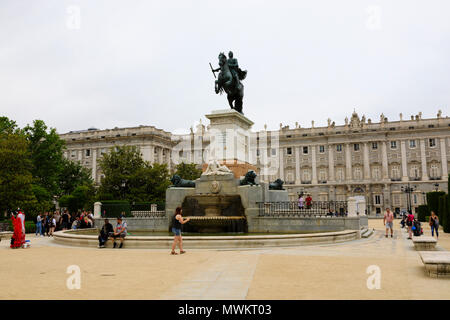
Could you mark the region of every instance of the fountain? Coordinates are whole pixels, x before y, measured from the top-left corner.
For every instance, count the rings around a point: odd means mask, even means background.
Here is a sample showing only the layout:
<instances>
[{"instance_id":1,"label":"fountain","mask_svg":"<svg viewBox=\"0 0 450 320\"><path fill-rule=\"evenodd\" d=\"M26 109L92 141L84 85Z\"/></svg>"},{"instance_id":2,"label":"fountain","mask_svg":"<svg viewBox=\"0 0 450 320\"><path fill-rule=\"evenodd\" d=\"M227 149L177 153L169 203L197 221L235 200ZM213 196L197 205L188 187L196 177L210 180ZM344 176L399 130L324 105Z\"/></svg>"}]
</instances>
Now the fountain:
<instances>
[{"instance_id":1,"label":"fountain","mask_svg":"<svg viewBox=\"0 0 450 320\"><path fill-rule=\"evenodd\" d=\"M187 193L181 201L181 197L176 197L181 204L183 211L183 217L190 217L190 222L183 226L183 230L187 232L212 233L237 232L247 232L247 221L244 208L241 197L238 191L240 180L234 178L233 172L216 160L212 160L200 178L196 180L194 184L185 181L182 185L174 186L167 191L167 202L172 208L170 199L173 198L173 194L183 194ZM184 187L188 185L190 186L195 185L194 190L190 187ZM166 213L170 218L171 211Z\"/></svg>"}]
</instances>

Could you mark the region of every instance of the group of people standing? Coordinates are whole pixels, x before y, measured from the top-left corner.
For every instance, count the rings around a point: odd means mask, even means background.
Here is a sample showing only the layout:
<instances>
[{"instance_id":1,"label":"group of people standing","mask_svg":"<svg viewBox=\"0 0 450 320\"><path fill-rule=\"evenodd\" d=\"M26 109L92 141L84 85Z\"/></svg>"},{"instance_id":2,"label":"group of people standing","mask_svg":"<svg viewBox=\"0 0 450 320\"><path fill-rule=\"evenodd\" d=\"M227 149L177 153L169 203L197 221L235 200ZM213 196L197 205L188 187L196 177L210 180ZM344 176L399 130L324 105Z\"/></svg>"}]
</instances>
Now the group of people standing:
<instances>
[{"instance_id":1,"label":"group of people standing","mask_svg":"<svg viewBox=\"0 0 450 320\"><path fill-rule=\"evenodd\" d=\"M404 215L400 223L402 228L407 227L408 235L408 239L412 239L412 235L420 236L423 232L420 222L415 218L414 214L410 210L406 215ZM390 229L391 239L393 236L393 227L394 215L392 211L388 208L387 208L383 218L383 222L386 228L385 238L387 238ZM431 215L428 222L431 229L431 234L433 238L436 232L436 237L439 238L439 231L438 233L439 225L439 218L434 211L431 211Z\"/></svg>"},{"instance_id":2,"label":"group of people standing","mask_svg":"<svg viewBox=\"0 0 450 320\"><path fill-rule=\"evenodd\" d=\"M62 213L58 210L54 212L49 212L39 213L35 219L36 229L36 236L52 236L55 231L63 230L74 229L90 228L94 226L94 221L93 214L89 211L80 211L74 214L70 214L68 210L64 210Z\"/></svg>"},{"instance_id":3,"label":"group of people standing","mask_svg":"<svg viewBox=\"0 0 450 320\"><path fill-rule=\"evenodd\" d=\"M301 193L298 198L298 207L300 210L306 208L306 209L310 209L312 206L312 198L310 194L307 194L305 198L305 195L302 193Z\"/></svg>"}]
</instances>

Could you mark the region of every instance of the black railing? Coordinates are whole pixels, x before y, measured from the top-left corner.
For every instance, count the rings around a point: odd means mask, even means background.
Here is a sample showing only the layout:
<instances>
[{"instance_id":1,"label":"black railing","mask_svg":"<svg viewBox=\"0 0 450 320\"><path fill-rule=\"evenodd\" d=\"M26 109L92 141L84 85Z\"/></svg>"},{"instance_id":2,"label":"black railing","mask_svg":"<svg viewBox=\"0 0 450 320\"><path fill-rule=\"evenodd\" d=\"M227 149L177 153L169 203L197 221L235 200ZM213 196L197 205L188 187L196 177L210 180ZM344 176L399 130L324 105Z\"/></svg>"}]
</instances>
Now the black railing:
<instances>
[{"instance_id":1,"label":"black railing","mask_svg":"<svg viewBox=\"0 0 450 320\"><path fill-rule=\"evenodd\" d=\"M304 201L303 206L299 206L298 201L290 201L286 202L258 202L259 210L259 217L309 217L320 216L341 217L347 215L347 201L314 201L308 205Z\"/></svg>"}]
</instances>

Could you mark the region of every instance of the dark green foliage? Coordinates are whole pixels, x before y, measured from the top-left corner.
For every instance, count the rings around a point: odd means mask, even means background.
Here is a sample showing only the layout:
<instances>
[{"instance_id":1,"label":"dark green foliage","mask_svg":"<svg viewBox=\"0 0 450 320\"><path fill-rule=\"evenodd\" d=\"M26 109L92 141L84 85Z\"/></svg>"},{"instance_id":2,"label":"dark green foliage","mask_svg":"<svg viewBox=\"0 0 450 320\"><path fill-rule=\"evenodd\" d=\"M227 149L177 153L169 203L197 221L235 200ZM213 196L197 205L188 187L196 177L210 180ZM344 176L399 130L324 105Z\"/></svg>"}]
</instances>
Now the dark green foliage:
<instances>
[{"instance_id":1,"label":"dark green foliage","mask_svg":"<svg viewBox=\"0 0 450 320\"><path fill-rule=\"evenodd\" d=\"M124 213L125 218L126 217L130 217L131 215L131 207L129 202L127 201L118 201L104 200L99 202L103 203L102 204L102 210L101 214L108 218L114 218L118 217Z\"/></svg>"},{"instance_id":2,"label":"dark green foliage","mask_svg":"<svg viewBox=\"0 0 450 320\"><path fill-rule=\"evenodd\" d=\"M77 186L84 185L93 185L93 181L91 178L91 172L86 168L81 166L78 162L74 162L63 158L62 166L61 170L59 174L59 186L62 194L67 195L71 194Z\"/></svg>"},{"instance_id":3,"label":"dark green foliage","mask_svg":"<svg viewBox=\"0 0 450 320\"><path fill-rule=\"evenodd\" d=\"M58 195L61 191L59 180L59 176L63 166L63 150L65 146L65 142L59 136L54 128L48 129L43 120L35 120L32 126L28 125L24 128L24 132L29 143L28 146L32 164L32 173L34 183L46 189L51 195Z\"/></svg>"},{"instance_id":4,"label":"dark green foliage","mask_svg":"<svg viewBox=\"0 0 450 320\"><path fill-rule=\"evenodd\" d=\"M430 212L433 211L441 218L441 216L439 216L439 197L446 194L442 191L432 191L434 192L429 192L426 194L427 200L427 204L430 211Z\"/></svg>"},{"instance_id":5,"label":"dark green foliage","mask_svg":"<svg viewBox=\"0 0 450 320\"><path fill-rule=\"evenodd\" d=\"M95 191L93 185L81 185L76 187L74 191L69 195L65 195L60 198L59 201L60 206L68 209L70 213L74 213L81 209L88 210L93 210L93 206Z\"/></svg>"},{"instance_id":6,"label":"dark green foliage","mask_svg":"<svg viewBox=\"0 0 450 320\"><path fill-rule=\"evenodd\" d=\"M179 176L183 179L188 180L192 180L194 181L201 176L202 172L202 170L198 168L196 164L193 163L189 164L182 162L176 166L174 174Z\"/></svg>"},{"instance_id":7,"label":"dark green foliage","mask_svg":"<svg viewBox=\"0 0 450 320\"><path fill-rule=\"evenodd\" d=\"M13 132L12 124L1 117L0 126L4 130L0 132L0 211L4 212L7 210L14 210L18 208L32 208L37 202L33 192L32 184L33 178L31 173L32 165L30 158L27 141L21 132Z\"/></svg>"},{"instance_id":8,"label":"dark green foliage","mask_svg":"<svg viewBox=\"0 0 450 320\"><path fill-rule=\"evenodd\" d=\"M163 202L165 199L165 192L170 183L167 165L155 163L151 165L143 160L139 151L135 146L125 146L112 149L110 153L104 154L103 158L99 161L100 166L105 176L102 180L97 199L127 200L131 202Z\"/></svg>"},{"instance_id":9,"label":"dark green foliage","mask_svg":"<svg viewBox=\"0 0 450 320\"><path fill-rule=\"evenodd\" d=\"M418 216L418 220L421 222L425 222L429 220L426 220L426 216L430 216L430 212L428 206L426 205L420 205L421 206L418 206L417 210Z\"/></svg>"}]
</instances>

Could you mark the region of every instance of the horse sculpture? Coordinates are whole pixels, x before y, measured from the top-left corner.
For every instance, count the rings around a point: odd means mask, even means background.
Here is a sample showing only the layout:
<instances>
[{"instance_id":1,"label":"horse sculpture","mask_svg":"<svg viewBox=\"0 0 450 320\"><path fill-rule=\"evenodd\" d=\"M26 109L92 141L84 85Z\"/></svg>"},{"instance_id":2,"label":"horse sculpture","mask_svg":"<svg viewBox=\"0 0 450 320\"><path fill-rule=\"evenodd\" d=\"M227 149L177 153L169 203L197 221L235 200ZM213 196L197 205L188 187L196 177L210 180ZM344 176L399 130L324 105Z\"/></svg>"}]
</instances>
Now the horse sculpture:
<instances>
[{"instance_id":1,"label":"horse sculpture","mask_svg":"<svg viewBox=\"0 0 450 320\"><path fill-rule=\"evenodd\" d=\"M220 68L216 70L213 70L213 72L220 70L218 78L215 82L215 90L216 94L226 92L228 101L231 108L241 113L242 113L243 100L244 92L244 87L240 81L244 79L246 75L246 71L242 71L236 66L236 73L235 77L228 63L227 58L224 53L220 53L218 59L219 57L219 64Z\"/></svg>"}]
</instances>

